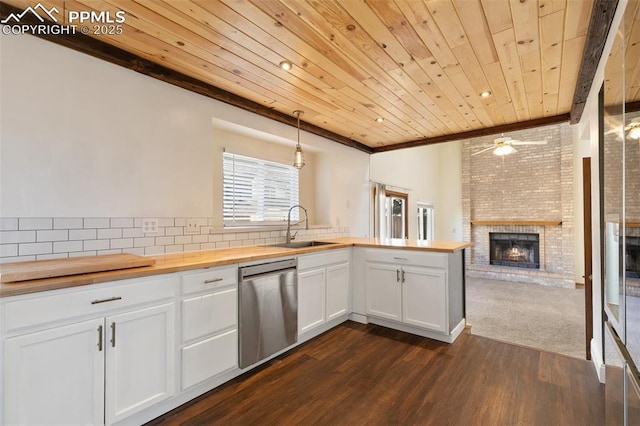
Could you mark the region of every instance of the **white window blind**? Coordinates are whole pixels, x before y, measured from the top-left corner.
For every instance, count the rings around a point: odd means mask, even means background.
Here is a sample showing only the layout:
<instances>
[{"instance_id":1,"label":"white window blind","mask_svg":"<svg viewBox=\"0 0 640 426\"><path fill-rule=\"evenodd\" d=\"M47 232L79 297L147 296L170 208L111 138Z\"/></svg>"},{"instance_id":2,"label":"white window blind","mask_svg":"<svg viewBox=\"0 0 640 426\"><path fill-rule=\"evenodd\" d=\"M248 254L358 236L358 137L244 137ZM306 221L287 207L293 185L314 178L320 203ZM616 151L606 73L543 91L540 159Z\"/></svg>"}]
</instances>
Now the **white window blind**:
<instances>
[{"instance_id":1,"label":"white window blind","mask_svg":"<svg viewBox=\"0 0 640 426\"><path fill-rule=\"evenodd\" d=\"M299 194L299 182L298 171L295 167L255 158L224 152L223 157L223 217L225 226L234 226L279 223L286 221L288 212L290 207L298 204ZM299 213L297 208L291 212L291 219L297 221Z\"/></svg>"}]
</instances>

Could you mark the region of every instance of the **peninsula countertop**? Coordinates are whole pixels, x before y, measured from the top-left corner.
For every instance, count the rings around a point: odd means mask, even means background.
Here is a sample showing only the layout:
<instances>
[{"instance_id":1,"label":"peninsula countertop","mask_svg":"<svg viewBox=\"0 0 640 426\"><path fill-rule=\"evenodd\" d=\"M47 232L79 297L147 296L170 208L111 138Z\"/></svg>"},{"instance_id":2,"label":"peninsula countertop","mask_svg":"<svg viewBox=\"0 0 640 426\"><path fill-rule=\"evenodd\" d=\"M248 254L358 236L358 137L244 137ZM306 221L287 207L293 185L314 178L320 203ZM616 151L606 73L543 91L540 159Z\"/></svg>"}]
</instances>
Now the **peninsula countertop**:
<instances>
[{"instance_id":1,"label":"peninsula countertop","mask_svg":"<svg viewBox=\"0 0 640 426\"><path fill-rule=\"evenodd\" d=\"M331 244L299 248L289 248L265 245L240 247L152 256L155 261L154 265L48 278L0 284L0 297L6 297L39 292L141 277L256 261L350 247L367 247L400 249L450 253L454 253L471 246L469 242L430 241L412 240L365 238L357 237L343 237L322 240L331 242ZM55 261L32 261L0 264L0 275L18 268L31 268L36 269L45 262L51 263ZM64 258L54 262L65 262Z\"/></svg>"}]
</instances>

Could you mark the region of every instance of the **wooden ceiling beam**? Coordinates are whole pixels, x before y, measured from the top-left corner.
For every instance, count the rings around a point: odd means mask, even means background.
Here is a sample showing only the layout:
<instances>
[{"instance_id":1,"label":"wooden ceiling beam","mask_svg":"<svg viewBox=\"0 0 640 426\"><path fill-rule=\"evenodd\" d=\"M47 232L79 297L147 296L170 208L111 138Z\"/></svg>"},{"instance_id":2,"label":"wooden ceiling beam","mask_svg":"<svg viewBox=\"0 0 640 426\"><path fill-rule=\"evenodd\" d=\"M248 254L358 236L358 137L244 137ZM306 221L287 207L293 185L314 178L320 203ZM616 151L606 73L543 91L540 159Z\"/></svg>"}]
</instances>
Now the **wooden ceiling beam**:
<instances>
[{"instance_id":1,"label":"wooden ceiling beam","mask_svg":"<svg viewBox=\"0 0 640 426\"><path fill-rule=\"evenodd\" d=\"M575 124L580 121L595 75L611 26L614 15L618 4L618 0L595 0L593 6L579 73L575 88L572 107L570 113L570 123Z\"/></svg>"},{"instance_id":2,"label":"wooden ceiling beam","mask_svg":"<svg viewBox=\"0 0 640 426\"><path fill-rule=\"evenodd\" d=\"M492 135L496 134L509 132L560 123L569 121L569 113L525 121L484 128L453 134L439 136L385 146L375 148L374 153L389 151L399 149L410 148L452 141Z\"/></svg>"},{"instance_id":3,"label":"wooden ceiling beam","mask_svg":"<svg viewBox=\"0 0 640 426\"><path fill-rule=\"evenodd\" d=\"M34 36L120 66L219 101L297 128L297 119L293 117L252 101L246 99L224 90L130 53L120 48L113 46L94 38L79 33L77 34L38 34ZM369 154L373 152L372 148L359 142L306 122L300 120L300 129ZM4 19L11 13L21 13L23 9L19 9L0 1L0 19ZM22 17L21 22L27 24L44 25L29 14ZM50 26L58 26L58 24L51 22L44 23Z\"/></svg>"}]
</instances>

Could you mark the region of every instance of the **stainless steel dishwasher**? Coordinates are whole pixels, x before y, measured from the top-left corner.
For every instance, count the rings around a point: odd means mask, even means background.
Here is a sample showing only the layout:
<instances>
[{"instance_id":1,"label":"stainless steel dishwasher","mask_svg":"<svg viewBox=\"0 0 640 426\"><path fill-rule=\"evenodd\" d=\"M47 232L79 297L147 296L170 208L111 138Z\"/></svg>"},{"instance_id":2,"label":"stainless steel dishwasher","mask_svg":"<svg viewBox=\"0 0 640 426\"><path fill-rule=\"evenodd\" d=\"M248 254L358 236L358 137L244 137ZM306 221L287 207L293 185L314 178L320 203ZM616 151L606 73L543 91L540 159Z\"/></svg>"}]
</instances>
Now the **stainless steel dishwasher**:
<instances>
[{"instance_id":1,"label":"stainless steel dishwasher","mask_svg":"<svg viewBox=\"0 0 640 426\"><path fill-rule=\"evenodd\" d=\"M292 259L243 267L239 267L239 367L245 368L297 342L297 259Z\"/></svg>"}]
</instances>

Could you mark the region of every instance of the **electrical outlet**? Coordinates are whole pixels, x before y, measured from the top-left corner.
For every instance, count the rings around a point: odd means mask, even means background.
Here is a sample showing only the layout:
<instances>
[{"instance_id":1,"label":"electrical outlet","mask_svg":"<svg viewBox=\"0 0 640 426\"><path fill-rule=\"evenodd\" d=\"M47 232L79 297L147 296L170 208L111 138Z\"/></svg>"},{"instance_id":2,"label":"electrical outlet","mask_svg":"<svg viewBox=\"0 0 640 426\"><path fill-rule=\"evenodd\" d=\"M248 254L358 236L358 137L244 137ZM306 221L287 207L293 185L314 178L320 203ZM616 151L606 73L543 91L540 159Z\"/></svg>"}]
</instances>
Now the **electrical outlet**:
<instances>
[{"instance_id":1,"label":"electrical outlet","mask_svg":"<svg viewBox=\"0 0 640 426\"><path fill-rule=\"evenodd\" d=\"M186 220L186 233L199 233L199 227L197 219L191 218L190 218Z\"/></svg>"},{"instance_id":2,"label":"electrical outlet","mask_svg":"<svg viewBox=\"0 0 640 426\"><path fill-rule=\"evenodd\" d=\"M158 219L156 218L144 218L142 222L142 232L145 234L158 233Z\"/></svg>"}]
</instances>

